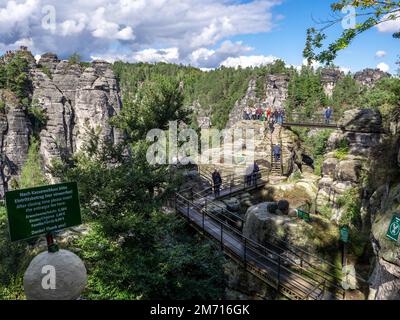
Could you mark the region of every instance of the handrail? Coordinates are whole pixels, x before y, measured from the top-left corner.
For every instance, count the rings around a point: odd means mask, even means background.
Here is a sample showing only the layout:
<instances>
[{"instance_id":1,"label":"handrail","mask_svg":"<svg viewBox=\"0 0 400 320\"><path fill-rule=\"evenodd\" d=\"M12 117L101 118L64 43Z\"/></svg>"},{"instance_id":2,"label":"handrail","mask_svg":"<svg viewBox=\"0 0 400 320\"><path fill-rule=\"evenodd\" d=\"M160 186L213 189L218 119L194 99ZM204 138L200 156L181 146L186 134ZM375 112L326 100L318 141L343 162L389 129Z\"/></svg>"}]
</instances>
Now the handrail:
<instances>
[{"instance_id":1,"label":"handrail","mask_svg":"<svg viewBox=\"0 0 400 320\"><path fill-rule=\"evenodd\" d=\"M283 269L290 274L294 275L297 277L303 279L301 280L310 284L315 284L314 280L312 279L305 278L282 265L281 262L283 261L287 261L287 258L280 255L266 248L265 248L269 253L277 258L279 262L277 262L266 255L262 254L258 252L253 248L247 246L247 250L252 250L256 255L261 257L274 265L279 267L279 270ZM227 229L231 232L238 235L241 240L242 246L245 239L245 245L250 242L258 246L262 246L254 241L244 236L240 233L211 213L205 210L201 212L203 212L203 216L206 215L210 217L215 222L219 223L221 230L223 230L223 228ZM188 204L188 209L191 202L181 195L176 195L183 200L176 200ZM267 269L272 269L267 266L261 261L254 257L251 258L262 265L266 266ZM297 282L300 286L305 286L294 279L290 282ZM308 291L304 291L297 287L296 289L308 294ZM188 210L190 216L190 210Z\"/></svg>"},{"instance_id":2,"label":"handrail","mask_svg":"<svg viewBox=\"0 0 400 320\"><path fill-rule=\"evenodd\" d=\"M323 266L318 267L309 260L313 259L316 260L323 265L325 265L330 268L337 272L341 273L341 269L336 267L336 266L318 256L313 254L293 245L288 246L286 242L280 239L272 235L270 236L280 244L268 243L279 250L286 251L292 254L296 257L300 259L301 268L306 271L309 271L302 268L303 261L310 267L321 272L326 276L330 277L333 279L339 280L337 276L325 270L324 270ZM244 219L240 217L225 209L225 211L234 216L240 221L244 222ZM244 176L236 176L235 180L236 182L239 178L241 182ZM235 222L231 218L224 215L229 221ZM332 283L332 280L324 278L322 275L319 276ZM265 169L261 169L260 173L268 171ZM216 203L212 203L216 206L223 208ZM236 175L228 175L224 177L230 177ZM365 282L365 280L361 278L361 281ZM209 188L205 190L211 190Z\"/></svg>"},{"instance_id":3,"label":"handrail","mask_svg":"<svg viewBox=\"0 0 400 320\"><path fill-rule=\"evenodd\" d=\"M306 274L311 273L312 276L317 277L329 282L337 289L342 290L341 287L336 287L336 282L321 275L310 270L303 268L302 265L303 261L313 269L323 273L337 281L337 277L315 266L307 260L304 260L304 256L303 254L300 256L289 247L285 244L284 248L272 243L268 243L279 250L287 251L301 259L301 266L299 267L298 263L290 258L279 255L278 254L279 258L288 263L295 266ZM203 212L214 220L215 220L221 223L221 220L219 219L199 205L194 204L187 200L184 201L188 201L188 205ZM250 239L246 239L249 243L256 247L261 247L264 252L276 256L277 253L269 249ZM321 258L313 255L300 248L294 248L309 256L313 256L323 263L330 264L329 262L325 261ZM228 229L239 236L239 238L244 238L243 234L229 226ZM186 200L186 198L179 194L177 194L178 199L180 197ZM284 243L283 241L275 237L280 243ZM232 221L233 220L224 215L225 218ZM207 189L210 190L210 188Z\"/></svg>"}]
</instances>

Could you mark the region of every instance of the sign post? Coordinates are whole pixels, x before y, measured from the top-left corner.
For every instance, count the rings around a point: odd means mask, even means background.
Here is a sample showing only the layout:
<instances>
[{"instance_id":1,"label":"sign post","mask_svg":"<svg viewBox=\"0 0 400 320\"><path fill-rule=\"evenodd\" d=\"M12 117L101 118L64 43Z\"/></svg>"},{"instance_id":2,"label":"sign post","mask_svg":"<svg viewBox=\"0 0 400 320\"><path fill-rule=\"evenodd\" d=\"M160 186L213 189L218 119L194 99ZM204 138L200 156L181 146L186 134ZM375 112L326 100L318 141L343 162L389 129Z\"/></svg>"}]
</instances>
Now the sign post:
<instances>
[{"instance_id":1,"label":"sign post","mask_svg":"<svg viewBox=\"0 0 400 320\"><path fill-rule=\"evenodd\" d=\"M302 210L298 209L296 209L297 214L298 218L302 219L307 222L311 221L310 214Z\"/></svg>"},{"instance_id":2,"label":"sign post","mask_svg":"<svg viewBox=\"0 0 400 320\"><path fill-rule=\"evenodd\" d=\"M342 226L340 229L340 240L344 243L348 243L349 241L349 228L346 226Z\"/></svg>"},{"instance_id":3,"label":"sign post","mask_svg":"<svg viewBox=\"0 0 400 320\"><path fill-rule=\"evenodd\" d=\"M53 251L55 248L52 233L66 228L82 224L77 185L76 183L65 183L61 184L40 187L7 192L5 196L9 227L11 241L18 241L33 238L42 235L46 235L49 247L53 246Z\"/></svg>"},{"instance_id":4,"label":"sign post","mask_svg":"<svg viewBox=\"0 0 400 320\"><path fill-rule=\"evenodd\" d=\"M399 241L400 231L400 215L396 214L394 214L390 224L386 235L388 239L397 242Z\"/></svg>"}]
</instances>

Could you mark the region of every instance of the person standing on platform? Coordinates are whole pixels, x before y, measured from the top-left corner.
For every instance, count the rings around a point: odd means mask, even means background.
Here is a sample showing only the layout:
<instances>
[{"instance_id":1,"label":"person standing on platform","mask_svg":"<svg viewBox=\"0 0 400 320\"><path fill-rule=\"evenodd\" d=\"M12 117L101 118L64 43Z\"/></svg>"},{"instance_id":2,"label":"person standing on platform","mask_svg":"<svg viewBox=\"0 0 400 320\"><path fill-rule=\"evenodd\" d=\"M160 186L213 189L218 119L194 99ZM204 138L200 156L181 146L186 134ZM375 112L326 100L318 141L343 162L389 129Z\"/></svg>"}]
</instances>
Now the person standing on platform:
<instances>
[{"instance_id":1,"label":"person standing on platform","mask_svg":"<svg viewBox=\"0 0 400 320\"><path fill-rule=\"evenodd\" d=\"M329 126L333 112L333 110L329 105L328 107L325 111L324 113L325 117L325 124L328 124Z\"/></svg>"},{"instance_id":2,"label":"person standing on platform","mask_svg":"<svg viewBox=\"0 0 400 320\"><path fill-rule=\"evenodd\" d=\"M222 179L220 174L218 170L216 169L215 169L212 175L212 176L214 191L215 198L217 198L220 196L220 192L222 183Z\"/></svg>"}]
</instances>

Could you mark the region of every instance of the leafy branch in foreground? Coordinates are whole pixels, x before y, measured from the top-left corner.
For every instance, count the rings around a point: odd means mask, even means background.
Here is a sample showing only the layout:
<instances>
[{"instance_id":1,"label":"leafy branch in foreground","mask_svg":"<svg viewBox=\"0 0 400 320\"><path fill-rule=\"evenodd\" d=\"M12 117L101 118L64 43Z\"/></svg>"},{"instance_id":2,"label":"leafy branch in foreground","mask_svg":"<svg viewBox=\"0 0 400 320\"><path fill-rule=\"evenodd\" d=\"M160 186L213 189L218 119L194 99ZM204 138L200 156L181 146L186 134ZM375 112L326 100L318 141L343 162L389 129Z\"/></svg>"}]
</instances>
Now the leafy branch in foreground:
<instances>
[{"instance_id":1,"label":"leafy branch in foreground","mask_svg":"<svg viewBox=\"0 0 400 320\"><path fill-rule=\"evenodd\" d=\"M360 34L380 24L390 21L400 19L400 2L393 0L341 0L330 5L334 13L340 12L350 6L360 11L351 17L352 18L361 21L352 28L347 29L343 31L340 37L323 49L324 46L323 41L327 39L325 30L341 22L343 18L339 17L329 21L323 22L323 27L319 29L313 28L308 28L306 43L303 55L311 65L313 61L329 64L337 57L338 52L348 47L355 38ZM400 31L393 34L393 38L400 38Z\"/></svg>"}]
</instances>

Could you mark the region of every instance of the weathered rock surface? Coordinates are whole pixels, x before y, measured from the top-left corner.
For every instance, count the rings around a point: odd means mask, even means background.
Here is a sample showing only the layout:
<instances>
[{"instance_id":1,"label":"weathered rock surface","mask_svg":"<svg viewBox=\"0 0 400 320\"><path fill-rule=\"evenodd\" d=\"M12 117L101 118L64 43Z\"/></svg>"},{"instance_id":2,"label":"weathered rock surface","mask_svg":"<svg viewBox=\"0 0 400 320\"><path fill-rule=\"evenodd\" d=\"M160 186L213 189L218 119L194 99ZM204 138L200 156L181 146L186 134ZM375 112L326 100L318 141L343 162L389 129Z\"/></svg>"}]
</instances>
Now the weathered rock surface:
<instances>
[{"instance_id":1,"label":"weathered rock surface","mask_svg":"<svg viewBox=\"0 0 400 320\"><path fill-rule=\"evenodd\" d=\"M354 78L357 82L364 86L368 88L370 88L374 86L376 82L384 78L390 77L391 75L378 69L370 69L368 68L356 73L355 72Z\"/></svg>"},{"instance_id":2,"label":"weathered rock surface","mask_svg":"<svg viewBox=\"0 0 400 320\"><path fill-rule=\"evenodd\" d=\"M360 110L356 109L347 111L338 123L351 132L345 131L337 131L331 134L328 141L328 147L329 153L325 155L325 159L322 165L322 178L319 182L318 189L317 203L318 207L329 205L334 209L333 219L339 220L343 212L336 205L337 199L347 191L359 185L361 181L363 171L367 171L367 161L374 155L379 152L383 137L383 127L382 118L379 112L373 110L365 109ZM343 141L347 147L347 151L338 157L337 152L337 148L343 148Z\"/></svg>"},{"instance_id":3,"label":"weathered rock surface","mask_svg":"<svg viewBox=\"0 0 400 320\"><path fill-rule=\"evenodd\" d=\"M400 184L396 184L391 189L388 185L378 188L371 197L368 204L371 216L372 230L372 242L376 257L374 272L371 276L370 281L370 286L371 290L370 299L382 300L395 299L400 299L400 246L386 237L387 231L394 213L400 213Z\"/></svg>"},{"instance_id":4,"label":"weathered rock surface","mask_svg":"<svg viewBox=\"0 0 400 320\"><path fill-rule=\"evenodd\" d=\"M325 94L329 97L331 97L333 93L333 91L338 81L344 77L344 73L339 69L333 68L325 68L321 70L321 82L322 82Z\"/></svg>"},{"instance_id":5,"label":"weathered rock surface","mask_svg":"<svg viewBox=\"0 0 400 320\"><path fill-rule=\"evenodd\" d=\"M96 132L102 142L106 140L117 144L122 138L122 133L111 126L109 120L120 112L122 106L117 81L109 64L102 61L95 61L86 69L78 64L72 64L66 61L60 61L55 54L49 53L43 55L37 64L30 58L30 79L32 83L32 104L46 116L46 123L38 132L40 139L40 152L46 167L50 165L52 160L67 157L80 149L87 138L89 130ZM29 145L29 140L32 133L31 122L25 109L12 99L0 95L0 100L6 103L6 109L0 112L0 150L2 157L0 164L0 199L9 187L10 179L18 177L25 162Z\"/></svg>"},{"instance_id":6,"label":"weathered rock surface","mask_svg":"<svg viewBox=\"0 0 400 320\"><path fill-rule=\"evenodd\" d=\"M286 99L287 99L289 82L290 78L286 75L266 75L264 83L264 97L257 97L256 92L256 80L254 79L250 80L247 92L243 98L237 102L230 113L227 128L231 128L239 121L243 120L243 114L246 107L252 106L256 107L260 106L264 109L268 106L274 109L284 108Z\"/></svg>"},{"instance_id":7,"label":"weathered rock surface","mask_svg":"<svg viewBox=\"0 0 400 320\"><path fill-rule=\"evenodd\" d=\"M6 186L10 183L12 179L18 177L25 162L27 157L29 145L29 137L31 130L31 126L24 108L7 93L7 95L1 93L5 103L5 109L0 112L0 198L4 197L4 193L7 189Z\"/></svg>"}]
</instances>

